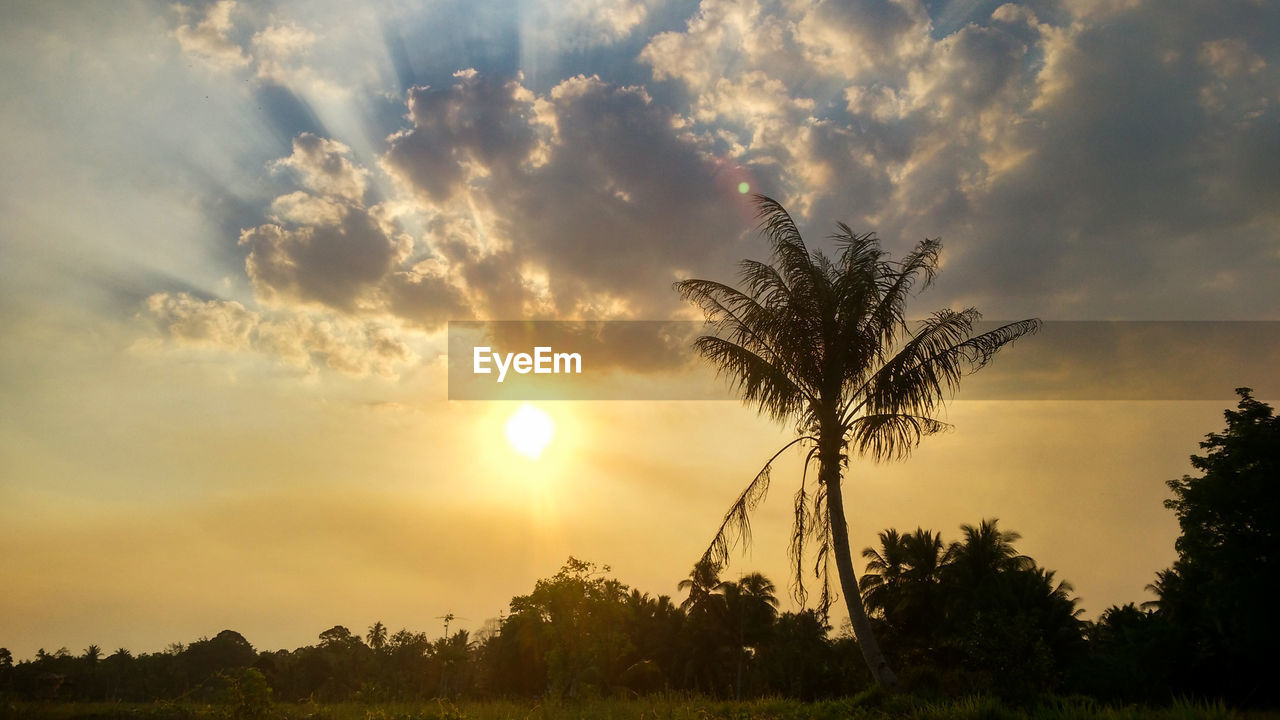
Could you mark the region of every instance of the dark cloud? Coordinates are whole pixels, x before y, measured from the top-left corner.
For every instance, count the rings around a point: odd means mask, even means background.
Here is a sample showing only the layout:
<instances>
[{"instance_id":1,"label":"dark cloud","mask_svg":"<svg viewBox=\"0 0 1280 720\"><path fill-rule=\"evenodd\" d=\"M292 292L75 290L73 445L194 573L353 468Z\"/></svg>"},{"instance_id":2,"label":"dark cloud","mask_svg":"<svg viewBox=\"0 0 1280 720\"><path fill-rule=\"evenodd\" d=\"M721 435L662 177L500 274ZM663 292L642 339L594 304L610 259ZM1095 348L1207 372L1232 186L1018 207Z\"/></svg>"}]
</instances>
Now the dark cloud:
<instances>
[{"instance_id":1,"label":"dark cloud","mask_svg":"<svg viewBox=\"0 0 1280 720\"><path fill-rule=\"evenodd\" d=\"M682 82L693 98L687 111L693 133L723 134L730 127L738 144L724 148L736 161L780 166L777 194L801 216L805 231L821 235L836 218L881 234L892 248L929 236L943 236L948 251L938 302L985 303L996 311L1067 317L1240 318L1276 316L1278 299L1266 279L1277 271L1276 165L1265 160L1280 143L1276 105L1280 100L1280 9L1250 1L1168 7L1120 2L945 3L931 9L968 20L943 32L931 28L921 5L911 2L773 5L705 1L683 31L657 35L639 59L653 66L655 78ZM761 32L752 42L740 40L736 28L749 24ZM809 79L798 77L796 56L809 59ZM847 114L828 112L838 95ZM780 82L786 93L758 92Z\"/></svg>"},{"instance_id":2,"label":"dark cloud","mask_svg":"<svg viewBox=\"0 0 1280 720\"><path fill-rule=\"evenodd\" d=\"M448 88L438 90L427 87L414 87L408 91L409 118L413 127L388 138L387 166L407 180L430 201L448 200L468 176L469 166L476 166L486 174L499 174L498 181L511 177L530 156L537 141L531 122L533 113L532 96L515 81L483 76L473 70L458 72L456 82Z\"/></svg>"},{"instance_id":3,"label":"dark cloud","mask_svg":"<svg viewBox=\"0 0 1280 720\"><path fill-rule=\"evenodd\" d=\"M342 211L340 222L289 229L271 223L245 231L239 242L250 250L245 266L258 294L264 301L290 300L317 303L352 313L369 300L368 296L380 281L390 273L405 251L369 214L353 209Z\"/></svg>"},{"instance_id":4,"label":"dark cloud","mask_svg":"<svg viewBox=\"0 0 1280 720\"><path fill-rule=\"evenodd\" d=\"M1039 84L1040 92L1011 133L1012 142L1026 153L1025 160L985 186L972 219L989 237L983 253L972 253L957 270L975 278L985 271L992 294L1035 296L1052 287L1080 296L1061 310L1083 315L1212 318L1274 315L1277 297L1247 279L1277 270L1274 239L1279 229L1273 204L1259 201L1259 188L1276 187L1277 172L1262 170L1249 156L1276 143L1280 122L1273 98L1280 96L1280 76L1245 50L1255 22L1267 22L1250 3L1223 4L1224 16L1236 15L1236 25L1219 17L1202 25L1200 12L1168 13L1140 6L1101 23L1047 36L1043 41L1050 58L1036 75L1023 78ZM1234 98L1228 89L1250 82L1253 91ZM1224 47L1220 32L1235 36ZM1219 71L1231 77L1219 84Z\"/></svg>"},{"instance_id":5,"label":"dark cloud","mask_svg":"<svg viewBox=\"0 0 1280 720\"><path fill-rule=\"evenodd\" d=\"M423 199L445 216L458 208L446 204L462 192L469 204L461 222L439 221L431 238L491 317L517 317L527 312L535 276L545 277L544 310L559 316L632 316L671 311L675 302L669 286L680 271L707 267L709 257L721 258L744 228L737 206L744 201L718 177L729 168L711 157L639 88L612 86L596 78L577 77L564 81L545 96L536 96L516 81L486 78L467 71L448 89L414 88L408 97L413 128L391 137L385 163Z\"/></svg>"},{"instance_id":6,"label":"dark cloud","mask_svg":"<svg viewBox=\"0 0 1280 720\"><path fill-rule=\"evenodd\" d=\"M305 133L294 139L292 154L274 164L293 171L308 192L300 191L279 197L271 205L278 222L261 225L241 232L239 244L249 250L244 264L257 298L273 306L306 305L336 310L349 315L393 315L421 328L434 329L449 319L471 315L461 291L449 282L443 269L414 254L414 241L387 216L384 206L363 206L369 171L350 160L350 149L341 143Z\"/></svg>"}]
</instances>

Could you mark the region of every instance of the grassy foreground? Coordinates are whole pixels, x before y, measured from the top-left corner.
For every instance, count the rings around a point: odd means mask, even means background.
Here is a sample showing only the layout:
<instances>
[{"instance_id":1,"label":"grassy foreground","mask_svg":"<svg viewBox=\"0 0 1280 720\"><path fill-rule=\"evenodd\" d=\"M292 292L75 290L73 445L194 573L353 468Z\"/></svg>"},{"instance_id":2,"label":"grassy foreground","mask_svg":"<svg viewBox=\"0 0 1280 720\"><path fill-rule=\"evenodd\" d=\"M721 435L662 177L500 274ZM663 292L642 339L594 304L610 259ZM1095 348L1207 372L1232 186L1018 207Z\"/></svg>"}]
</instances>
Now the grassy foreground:
<instances>
[{"instance_id":1,"label":"grassy foreground","mask_svg":"<svg viewBox=\"0 0 1280 720\"><path fill-rule=\"evenodd\" d=\"M929 701L906 695L881 695L872 693L849 699L811 703L781 699L766 699L740 702L718 701L704 698L664 696L626 700L600 699L558 703L492 701L451 703L446 701L374 704L300 704L278 703L259 708L183 703L0 703L0 720L23 718L55 720L130 718L136 720L823 720L900 718L914 720L1179 720L1196 718L1229 719L1280 718L1280 713L1231 710L1219 704L1179 702L1168 707L1102 706L1089 699L1073 698L1051 699L1027 708L1012 707L992 697L971 697L958 700Z\"/></svg>"}]
</instances>

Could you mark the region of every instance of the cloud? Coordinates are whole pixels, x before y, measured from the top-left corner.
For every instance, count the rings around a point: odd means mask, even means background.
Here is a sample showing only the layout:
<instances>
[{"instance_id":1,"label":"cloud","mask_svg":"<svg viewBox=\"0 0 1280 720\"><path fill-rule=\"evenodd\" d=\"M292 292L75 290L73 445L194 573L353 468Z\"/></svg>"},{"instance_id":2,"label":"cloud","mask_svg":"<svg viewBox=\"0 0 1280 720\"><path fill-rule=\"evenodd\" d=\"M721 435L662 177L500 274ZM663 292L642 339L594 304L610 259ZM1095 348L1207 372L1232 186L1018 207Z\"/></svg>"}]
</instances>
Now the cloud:
<instances>
[{"instance_id":1,"label":"cloud","mask_svg":"<svg viewBox=\"0 0 1280 720\"><path fill-rule=\"evenodd\" d=\"M645 3L637 0L569 0L565 2L558 1L529 3L522 20L523 42L560 51L579 51L589 48L613 44L627 37L647 18L649 11Z\"/></svg>"},{"instance_id":2,"label":"cloud","mask_svg":"<svg viewBox=\"0 0 1280 720\"><path fill-rule=\"evenodd\" d=\"M521 165L531 158L538 141L533 98L517 81L481 75L473 69L455 73L456 82L447 89L434 90L426 85L409 89L407 103L412 127L394 134L388 140L387 166L429 203L448 200L467 182L476 178L497 176L495 182L517 174Z\"/></svg>"},{"instance_id":3,"label":"cloud","mask_svg":"<svg viewBox=\"0 0 1280 720\"><path fill-rule=\"evenodd\" d=\"M242 8L233 0L220 0L202 10L179 3L173 4L181 23L170 32L184 53L197 58L218 71L241 74L260 88L282 87L320 102L350 102L353 91L370 80L370 66L363 63L333 64L330 59L348 48L331 42L321 45L322 35L293 21L282 20L273 13L264 16L260 8L251 4ZM350 27L368 19L359 13L348 13L348 17L331 21L339 26L338 37L343 42L356 41L358 34ZM324 47L325 53L315 53L316 47ZM233 13L239 23L232 21Z\"/></svg>"},{"instance_id":4,"label":"cloud","mask_svg":"<svg viewBox=\"0 0 1280 720\"><path fill-rule=\"evenodd\" d=\"M160 325L164 327L177 343L189 345L228 349L244 349L250 347L252 334L259 322L258 314L248 310L238 302L213 300L201 301L185 293L174 295L159 293L146 298L146 307Z\"/></svg>"},{"instance_id":5,"label":"cloud","mask_svg":"<svg viewBox=\"0 0 1280 720\"><path fill-rule=\"evenodd\" d=\"M431 242L448 259L451 271L465 280L474 304L494 319L517 317L539 308L561 318L643 317L649 313L669 313L677 304L668 286L681 272L714 264L744 230L740 198L725 180L732 167L711 155L641 88L615 86L595 77L576 76L563 81L541 96L514 80L466 72L458 73L451 87L410 89L408 104L413 127L392 135L383 163L433 219Z\"/></svg>"},{"instance_id":6,"label":"cloud","mask_svg":"<svg viewBox=\"0 0 1280 720\"><path fill-rule=\"evenodd\" d=\"M269 218L239 235L255 297L266 308L436 329L447 319L486 318L639 319L674 316L683 311L669 283L691 275L729 279L738 258L764 256L740 182L784 200L815 243L837 218L880 233L892 249L923 236L944 236L946 268L935 303L977 304L992 314L1061 317L1249 317L1266 293L1255 290L1278 259L1268 239L1280 232L1280 215L1268 201L1280 183L1266 150L1279 147L1277 51L1265 29L1279 26L1275 12L1241 0L1210 16L1194 11L1161 14L1135 3L1005 4L984 15L981 4L949 5L959 27L940 33L922 4L909 0L704 2L682 29L655 34L635 59L665 91L581 74L538 85L518 73L469 68L405 92L406 122L361 162L341 139L303 133L272 167L289 172L298 186L271 202ZM297 59L316 44L315 33L275 17L252 39L254 58ZM564 11L596 29L573 47L624 37L645 21L623 5L615 16L584 2ZM1203 236L1225 227L1236 236L1227 244L1209 245ZM208 25L227 38L229 6Z\"/></svg>"},{"instance_id":7,"label":"cloud","mask_svg":"<svg viewBox=\"0 0 1280 720\"><path fill-rule=\"evenodd\" d=\"M253 35L251 42L257 53L276 59L285 58L299 54L309 49L318 39L315 33L294 23L270 25Z\"/></svg>"},{"instance_id":8,"label":"cloud","mask_svg":"<svg viewBox=\"0 0 1280 720\"><path fill-rule=\"evenodd\" d=\"M350 158L350 148L334 140L319 137L310 133L304 133L293 139L291 155L274 163L275 166L289 168L297 171L305 187L318 193L333 196L357 204L362 201L368 181L368 170L354 164Z\"/></svg>"},{"instance_id":9,"label":"cloud","mask_svg":"<svg viewBox=\"0 0 1280 720\"><path fill-rule=\"evenodd\" d=\"M220 0L208 6L203 16L193 23L187 22L174 29L172 33L183 51L200 58L218 69L233 69L248 66L253 59L228 37L234 26L231 17L237 6L235 0ZM192 9L182 5L175 6L185 21L194 13Z\"/></svg>"},{"instance_id":10,"label":"cloud","mask_svg":"<svg viewBox=\"0 0 1280 720\"><path fill-rule=\"evenodd\" d=\"M869 72L898 73L928 48L930 18L919 0L822 0L807 7L795 26L795 39L801 47L805 60L824 73L855 78Z\"/></svg>"},{"instance_id":11,"label":"cloud","mask_svg":"<svg viewBox=\"0 0 1280 720\"><path fill-rule=\"evenodd\" d=\"M777 168L775 194L821 230L838 218L880 233L892 243L941 234L948 245L941 289L954 302L978 302L999 313L1028 312L1063 317L1255 317L1275 305L1262 277L1277 270L1272 241L1280 232L1275 205L1262 199L1276 188L1280 175L1256 160L1279 143L1280 76L1275 69L1280 12L1247 0L1172 12L1133 2L1001 5L989 16L973 15L956 30L937 35L918 2L785 3L704 1L683 30L660 33L639 55L655 77L684 87L691 100L682 112L691 133L718 139L718 148L748 166Z\"/></svg>"},{"instance_id":12,"label":"cloud","mask_svg":"<svg viewBox=\"0 0 1280 720\"><path fill-rule=\"evenodd\" d=\"M276 197L271 206L274 221L241 231L239 244L248 251L244 266L258 300L269 307L325 309L345 315L381 318L393 316L426 330L438 329L446 320L472 315L466 299L428 247L418 248L413 238L399 227L388 205L365 206L362 201L369 181L369 171L351 160L349 148L340 142L306 133L294 138L291 155L272 164L293 171L305 189Z\"/></svg>"},{"instance_id":13,"label":"cloud","mask_svg":"<svg viewBox=\"0 0 1280 720\"><path fill-rule=\"evenodd\" d=\"M350 313L373 308L377 304L376 293L379 283L409 254L410 242L406 237L395 235L368 213L357 207L342 207L337 222L320 222L295 228L267 224L243 231L239 243L250 251L246 260L246 269L259 299L269 304L286 302L313 303Z\"/></svg>"},{"instance_id":14,"label":"cloud","mask_svg":"<svg viewBox=\"0 0 1280 720\"><path fill-rule=\"evenodd\" d=\"M234 351L251 351L272 357L287 366L312 374L322 366L350 376L374 375L395 379L401 370L414 364L420 358L401 338L401 333L394 327L376 323L294 311L263 313L248 310L238 302L216 299L202 300L185 293L157 293L146 299L146 308L150 317L175 345L209 350Z\"/></svg>"}]
</instances>

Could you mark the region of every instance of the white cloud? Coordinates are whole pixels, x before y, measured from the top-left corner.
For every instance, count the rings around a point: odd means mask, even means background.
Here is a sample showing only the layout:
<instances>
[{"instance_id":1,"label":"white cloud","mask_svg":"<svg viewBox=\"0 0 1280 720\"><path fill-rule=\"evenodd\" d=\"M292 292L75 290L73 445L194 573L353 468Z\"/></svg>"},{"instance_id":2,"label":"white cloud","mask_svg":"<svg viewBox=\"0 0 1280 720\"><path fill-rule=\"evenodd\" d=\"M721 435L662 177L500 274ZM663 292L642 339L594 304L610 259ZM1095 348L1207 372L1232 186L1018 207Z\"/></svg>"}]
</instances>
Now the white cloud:
<instances>
[{"instance_id":1,"label":"white cloud","mask_svg":"<svg viewBox=\"0 0 1280 720\"><path fill-rule=\"evenodd\" d=\"M235 0L220 0L208 7L204 15L194 23L188 22L178 26L172 33L183 51L198 57L220 69L232 69L248 66L252 59L242 48L230 39L229 33L234 27L231 17L237 6ZM191 9L181 5L175 5L185 20L193 13Z\"/></svg>"},{"instance_id":2,"label":"white cloud","mask_svg":"<svg viewBox=\"0 0 1280 720\"><path fill-rule=\"evenodd\" d=\"M258 315L237 302L213 300L202 301L183 293L172 295L165 293L157 293L147 298L146 305L148 310L176 341L184 344L229 349L246 349L250 346L251 336L258 323Z\"/></svg>"},{"instance_id":3,"label":"white cloud","mask_svg":"<svg viewBox=\"0 0 1280 720\"><path fill-rule=\"evenodd\" d=\"M358 205L362 200L368 183L368 170L354 164L350 158L350 148L338 141L319 137L310 133L303 133L292 141L292 155L273 164L278 167L290 168L298 172L304 186L318 193L338 197Z\"/></svg>"},{"instance_id":4,"label":"white cloud","mask_svg":"<svg viewBox=\"0 0 1280 720\"><path fill-rule=\"evenodd\" d=\"M146 306L150 316L175 345L209 350L257 352L274 358L283 364L311 374L323 367L355 377L372 375L394 379L404 369L413 365L420 358L400 336L404 334L391 325L296 311L280 311L265 314L248 310L241 303L217 299L201 300L186 293L157 293L147 299Z\"/></svg>"}]
</instances>

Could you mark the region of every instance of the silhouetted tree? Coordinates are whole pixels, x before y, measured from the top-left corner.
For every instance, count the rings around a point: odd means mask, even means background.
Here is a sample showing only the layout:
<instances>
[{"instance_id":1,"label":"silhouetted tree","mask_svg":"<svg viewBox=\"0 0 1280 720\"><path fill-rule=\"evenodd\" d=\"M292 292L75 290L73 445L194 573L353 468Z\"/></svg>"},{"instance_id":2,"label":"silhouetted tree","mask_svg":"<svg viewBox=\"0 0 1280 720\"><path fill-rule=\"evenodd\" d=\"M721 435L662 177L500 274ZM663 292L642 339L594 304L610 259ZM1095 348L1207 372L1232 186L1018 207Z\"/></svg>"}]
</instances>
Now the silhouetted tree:
<instances>
[{"instance_id":1,"label":"silhouetted tree","mask_svg":"<svg viewBox=\"0 0 1280 720\"><path fill-rule=\"evenodd\" d=\"M897 530L890 528L879 533L880 549L869 547L862 549L862 557L867 560L864 574L860 580L860 588L864 602L868 610L873 612L878 611L888 617L892 615L900 600L899 596L906 581L907 563L907 550L903 538Z\"/></svg>"},{"instance_id":2,"label":"silhouetted tree","mask_svg":"<svg viewBox=\"0 0 1280 720\"><path fill-rule=\"evenodd\" d=\"M373 625L369 627L366 639L369 647L375 651L380 653L385 648L388 635L387 629L381 621L377 621Z\"/></svg>"},{"instance_id":3,"label":"silhouetted tree","mask_svg":"<svg viewBox=\"0 0 1280 720\"><path fill-rule=\"evenodd\" d=\"M1006 572L1029 569L1035 565L1031 558L1018 554L1013 544L1022 537L1016 531L1003 531L998 526L998 518L983 519L978 525L963 524L961 528L963 539L953 543L950 548L950 560L945 571L952 586L964 589L964 595L957 600L965 606L965 615L972 615L988 604L998 603L1002 589L1000 581Z\"/></svg>"},{"instance_id":4,"label":"silhouetted tree","mask_svg":"<svg viewBox=\"0 0 1280 720\"><path fill-rule=\"evenodd\" d=\"M1019 534L1001 529L993 518L974 525L962 525L963 540L946 545L939 534L921 528L905 536L890 528L880 533L880 549L866 548L867 571L862 580L865 600L881 625L888 654L913 664L910 684L918 688L994 692L1012 696L1056 688L1084 650L1084 631L1069 584L1055 581L1054 573L1038 567L1031 558L1019 554L1013 545Z\"/></svg>"},{"instance_id":5,"label":"silhouetted tree","mask_svg":"<svg viewBox=\"0 0 1280 720\"><path fill-rule=\"evenodd\" d=\"M544 690L555 696L570 697L587 688L606 689L620 685L625 669L634 663L634 647L625 633L627 586L607 576L608 568L571 557L552 579L538 580L532 593L511 599L511 614L504 622L492 650L504 676L502 690L533 694Z\"/></svg>"},{"instance_id":6,"label":"silhouetted tree","mask_svg":"<svg viewBox=\"0 0 1280 720\"><path fill-rule=\"evenodd\" d=\"M796 496L792 554L796 598L804 601L803 568L806 541L817 543L815 572L822 585L820 608L825 613L832 599L827 580L828 559L833 555L855 636L874 679L882 686L897 682L876 641L861 598L850 549L842 496L842 469L847 463L846 447L877 460L904 457L923 437L946 427L932 416L965 373L983 367L1003 345L1038 328L1038 320L1026 320L974 335L974 323L981 317L975 309L939 310L913 330L905 319L905 305L917 283L927 287L937 270L941 244L926 239L899 261L890 260L872 233L857 234L841 223L834 239L840 248L835 260L807 247L788 212L775 200L756 195L762 226L772 245L772 263L744 260L741 264L742 290L711 280L689 279L675 284L681 295L701 307L715 332L696 340L695 349L733 380L744 401L779 422L796 423L798 436L770 459L729 510L704 557L722 567L735 543L750 541L749 514L767 494L772 463L790 445L810 446L804 465L817 461L817 483L811 493L804 479Z\"/></svg>"},{"instance_id":7,"label":"silhouetted tree","mask_svg":"<svg viewBox=\"0 0 1280 720\"><path fill-rule=\"evenodd\" d=\"M1190 457L1193 467L1203 474L1199 477L1185 476L1167 483L1175 496L1165 504L1177 514L1181 532L1175 546L1179 555L1172 568L1160 573L1153 588L1158 594L1158 612L1184 636L1182 665L1191 671L1184 681L1203 694L1226 696L1247 703L1274 701L1274 652L1280 641L1280 620L1274 608L1280 593L1280 458L1280 422L1271 407L1253 398L1250 388L1238 388L1238 409L1225 411L1227 426L1223 433L1211 433L1199 445L1206 453Z\"/></svg>"},{"instance_id":8,"label":"silhouetted tree","mask_svg":"<svg viewBox=\"0 0 1280 720\"><path fill-rule=\"evenodd\" d=\"M945 619L948 590L943 587L943 575L952 561L954 548L943 543L941 535L918 527L914 533L902 535L892 528L879 533L881 549L865 548L861 553L868 562L861 583L864 601L871 612L878 614L897 649L897 657L915 662L931 662L922 655L938 652Z\"/></svg>"},{"instance_id":9,"label":"silhouetted tree","mask_svg":"<svg viewBox=\"0 0 1280 720\"><path fill-rule=\"evenodd\" d=\"M1181 640L1172 624L1153 609L1141 609L1132 603L1121 606L1113 606L1102 612L1096 621L1088 625L1089 657L1075 671L1073 680L1074 690L1107 700L1121 700L1131 702L1168 702L1186 686L1175 681L1176 664L1184 654L1181 649Z\"/></svg>"},{"instance_id":10,"label":"silhouetted tree","mask_svg":"<svg viewBox=\"0 0 1280 720\"><path fill-rule=\"evenodd\" d=\"M247 668L256 660L257 654L251 644L238 632L231 630L223 630L212 638L205 638L191 643L177 655L181 665L188 670L187 682L194 685L220 671Z\"/></svg>"},{"instance_id":11,"label":"silhouetted tree","mask_svg":"<svg viewBox=\"0 0 1280 720\"><path fill-rule=\"evenodd\" d=\"M728 635L733 638L737 658L733 692L738 700L742 698L747 663L770 633L777 611L776 586L762 573L752 573L742 577L737 583L721 583L720 592L724 599L724 617Z\"/></svg>"},{"instance_id":12,"label":"silhouetted tree","mask_svg":"<svg viewBox=\"0 0 1280 720\"><path fill-rule=\"evenodd\" d=\"M688 593L681 605L688 617L684 674L684 681L697 690L716 694L727 687L731 680L726 671L737 655L733 641L736 635L731 629L724 590L730 585L719 578L719 565L704 557L695 564L688 577L678 582L677 589Z\"/></svg>"}]
</instances>

